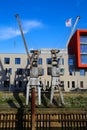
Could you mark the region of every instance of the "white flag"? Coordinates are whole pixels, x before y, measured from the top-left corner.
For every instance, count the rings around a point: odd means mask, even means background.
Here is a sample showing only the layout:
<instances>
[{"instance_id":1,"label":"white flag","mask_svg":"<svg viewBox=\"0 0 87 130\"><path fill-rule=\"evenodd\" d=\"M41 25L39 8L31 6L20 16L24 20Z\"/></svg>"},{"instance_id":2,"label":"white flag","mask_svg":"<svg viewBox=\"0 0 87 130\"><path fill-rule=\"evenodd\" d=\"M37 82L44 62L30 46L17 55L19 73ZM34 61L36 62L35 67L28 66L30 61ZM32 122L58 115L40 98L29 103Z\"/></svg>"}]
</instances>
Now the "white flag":
<instances>
[{"instance_id":1,"label":"white flag","mask_svg":"<svg viewBox=\"0 0 87 130\"><path fill-rule=\"evenodd\" d=\"M67 22L65 23L66 25L66 27L71 27L72 25L72 19L71 18L65 21Z\"/></svg>"}]
</instances>

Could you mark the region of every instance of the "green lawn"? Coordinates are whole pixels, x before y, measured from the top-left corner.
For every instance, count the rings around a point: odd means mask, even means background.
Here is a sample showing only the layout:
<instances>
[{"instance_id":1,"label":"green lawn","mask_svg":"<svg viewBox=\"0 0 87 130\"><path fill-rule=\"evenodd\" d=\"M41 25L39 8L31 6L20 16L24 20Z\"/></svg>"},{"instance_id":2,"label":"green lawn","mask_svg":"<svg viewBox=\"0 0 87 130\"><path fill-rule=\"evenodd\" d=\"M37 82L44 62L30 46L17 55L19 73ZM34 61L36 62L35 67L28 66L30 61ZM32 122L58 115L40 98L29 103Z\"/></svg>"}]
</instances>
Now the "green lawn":
<instances>
[{"instance_id":1,"label":"green lawn","mask_svg":"<svg viewBox=\"0 0 87 130\"><path fill-rule=\"evenodd\" d=\"M18 108L25 107L25 101L26 99L24 95L23 94L15 93L3 92L5 93L1 92L0 93L0 108ZM87 93L63 93L64 97L65 106L64 104L63 108L85 108L86 110L87 106ZM40 107L47 108L51 107L53 108L57 108L57 107L59 108L60 107L59 103L60 105L60 101L59 94L56 94L54 97L53 102L51 105L50 102L49 96L44 94L43 96L42 94L42 102L41 106L38 107L42 108ZM37 107L39 106L37 105L36 105ZM29 105L30 107L30 104Z\"/></svg>"}]
</instances>

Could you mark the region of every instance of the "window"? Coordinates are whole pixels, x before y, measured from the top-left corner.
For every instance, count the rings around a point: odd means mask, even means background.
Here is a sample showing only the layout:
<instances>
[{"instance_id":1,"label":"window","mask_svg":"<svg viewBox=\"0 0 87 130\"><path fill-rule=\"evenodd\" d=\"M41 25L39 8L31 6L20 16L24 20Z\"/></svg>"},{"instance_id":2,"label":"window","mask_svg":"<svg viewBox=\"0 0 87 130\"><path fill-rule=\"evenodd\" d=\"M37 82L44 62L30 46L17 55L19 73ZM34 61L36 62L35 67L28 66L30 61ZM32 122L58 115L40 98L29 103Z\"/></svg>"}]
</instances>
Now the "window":
<instances>
[{"instance_id":1,"label":"window","mask_svg":"<svg viewBox=\"0 0 87 130\"><path fill-rule=\"evenodd\" d=\"M51 75L52 73L52 68L51 67L47 67L47 75Z\"/></svg>"},{"instance_id":2,"label":"window","mask_svg":"<svg viewBox=\"0 0 87 130\"><path fill-rule=\"evenodd\" d=\"M81 59L81 63L83 64L87 64L87 36L80 36L80 47Z\"/></svg>"},{"instance_id":3,"label":"window","mask_svg":"<svg viewBox=\"0 0 87 130\"><path fill-rule=\"evenodd\" d=\"M12 68L9 68L8 70L9 74L12 74Z\"/></svg>"},{"instance_id":4,"label":"window","mask_svg":"<svg viewBox=\"0 0 87 130\"><path fill-rule=\"evenodd\" d=\"M80 47L80 53L87 53L87 44L81 44Z\"/></svg>"},{"instance_id":5,"label":"window","mask_svg":"<svg viewBox=\"0 0 87 130\"><path fill-rule=\"evenodd\" d=\"M14 83L14 84L16 88L16 79Z\"/></svg>"},{"instance_id":6,"label":"window","mask_svg":"<svg viewBox=\"0 0 87 130\"><path fill-rule=\"evenodd\" d=\"M8 70L6 67L6 75L7 73L12 74L12 68L8 68Z\"/></svg>"},{"instance_id":7,"label":"window","mask_svg":"<svg viewBox=\"0 0 87 130\"><path fill-rule=\"evenodd\" d=\"M10 58L4 58L4 64L10 64Z\"/></svg>"},{"instance_id":8,"label":"window","mask_svg":"<svg viewBox=\"0 0 87 130\"><path fill-rule=\"evenodd\" d=\"M81 54L81 63L83 64L87 64L87 54Z\"/></svg>"},{"instance_id":9,"label":"window","mask_svg":"<svg viewBox=\"0 0 87 130\"><path fill-rule=\"evenodd\" d=\"M15 64L20 64L21 59L19 58L15 58Z\"/></svg>"},{"instance_id":10,"label":"window","mask_svg":"<svg viewBox=\"0 0 87 130\"><path fill-rule=\"evenodd\" d=\"M27 65L31 64L30 63L29 59L27 59Z\"/></svg>"},{"instance_id":11,"label":"window","mask_svg":"<svg viewBox=\"0 0 87 130\"><path fill-rule=\"evenodd\" d=\"M80 81L80 87L83 88L83 81Z\"/></svg>"},{"instance_id":12,"label":"window","mask_svg":"<svg viewBox=\"0 0 87 130\"><path fill-rule=\"evenodd\" d=\"M19 88L22 87L22 81L20 81L22 80L18 81Z\"/></svg>"},{"instance_id":13,"label":"window","mask_svg":"<svg viewBox=\"0 0 87 130\"><path fill-rule=\"evenodd\" d=\"M9 83L11 82L7 81L4 81L4 87L9 87Z\"/></svg>"},{"instance_id":14,"label":"window","mask_svg":"<svg viewBox=\"0 0 87 130\"><path fill-rule=\"evenodd\" d=\"M68 65L71 66L76 66L76 56L74 55L70 56L72 55L69 55L68 60Z\"/></svg>"},{"instance_id":15,"label":"window","mask_svg":"<svg viewBox=\"0 0 87 130\"><path fill-rule=\"evenodd\" d=\"M60 86L64 88L64 81L61 81Z\"/></svg>"},{"instance_id":16,"label":"window","mask_svg":"<svg viewBox=\"0 0 87 130\"><path fill-rule=\"evenodd\" d=\"M28 81L23 81L22 85L24 88L24 92L26 89L26 88Z\"/></svg>"},{"instance_id":17,"label":"window","mask_svg":"<svg viewBox=\"0 0 87 130\"><path fill-rule=\"evenodd\" d=\"M60 75L64 75L64 68L60 68Z\"/></svg>"},{"instance_id":18,"label":"window","mask_svg":"<svg viewBox=\"0 0 87 130\"><path fill-rule=\"evenodd\" d=\"M75 68L71 66L69 66L69 75L73 76L71 75L75 76L76 74L76 68Z\"/></svg>"},{"instance_id":19,"label":"window","mask_svg":"<svg viewBox=\"0 0 87 130\"><path fill-rule=\"evenodd\" d=\"M60 63L60 59L59 57L57 61L58 63L59 65Z\"/></svg>"},{"instance_id":20,"label":"window","mask_svg":"<svg viewBox=\"0 0 87 130\"><path fill-rule=\"evenodd\" d=\"M25 72L26 76L30 76L30 69L25 69Z\"/></svg>"},{"instance_id":21,"label":"window","mask_svg":"<svg viewBox=\"0 0 87 130\"><path fill-rule=\"evenodd\" d=\"M15 82L15 87L19 86L17 87L21 88L22 86L22 80L17 81L16 79Z\"/></svg>"},{"instance_id":22,"label":"window","mask_svg":"<svg viewBox=\"0 0 87 130\"><path fill-rule=\"evenodd\" d=\"M42 75L44 75L44 69L42 67Z\"/></svg>"},{"instance_id":23,"label":"window","mask_svg":"<svg viewBox=\"0 0 87 130\"><path fill-rule=\"evenodd\" d=\"M70 66L69 68L69 75L72 75L73 74L73 70Z\"/></svg>"},{"instance_id":24,"label":"window","mask_svg":"<svg viewBox=\"0 0 87 130\"><path fill-rule=\"evenodd\" d=\"M76 74L76 70L77 69L73 68L74 77Z\"/></svg>"},{"instance_id":25,"label":"window","mask_svg":"<svg viewBox=\"0 0 87 130\"><path fill-rule=\"evenodd\" d=\"M42 58L39 58L38 60L38 64L42 64Z\"/></svg>"},{"instance_id":26,"label":"window","mask_svg":"<svg viewBox=\"0 0 87 130\"><path fill-rule=\"evenodd\" d=\"M68 88L70 88L70 82L68 80L67 85L68 83Z\"/></svg>"},{"instance_id":27,"label":"window","mask_svg":"<svg viewBox=\"0 0 87 130\"><path fill-rule=\"evenodd\" d=\"M75 88L75 81L72 81L72 88Z\"/></svg>"},{"instance_id":28,"label":"window","mask_svg":"<svg viewBox=\"0 0 87 130\"><path fill-rule=\"evenodd\" d=\"M47 85L49 88L49 81L47 81Z\"/></svg>"},{"instance_id":29,"label":"window","mask_svg":"<svg viewBox=\"0 0 87 130\"><path fill-rule=\"evenodd\" d=\"M47 58L46 61L47 64L52 64L52 59L51 58Z\"/></svg>"},{"instance_id":30,"label":"window","mask_svg":"<svg viewBox=\"0 0 87 130\"><path fill-rule=\"evenodd\" d=\"M85 76L85 70L84 69L80 69L80 76Z\"/></svg>"},{"instance_id":31,"label":"window","mask_svg":"<svg viewBox=\"0 0 87 130\"><path fill-rule=\"evenodd\" d=\"M8 71L7 67L5 70L5 75L7 75Z\"/></svg>"},{"instance_id":32,"label":"window","mask_svg":"<svg viewBox=\"0 0 87 130\"><path fill-rule=\"evenodd\" d=\"M38 75L40 76L44 75L44 69L41 67L39 67L38 70Z\"/></svg>"},{"instance_id":33,"label":"window","mask_svg":"<svg viewBox=\"0 0 87 130\"><path fill-rule=\"evenodd\" d=\"M74 59L70 58L68 60L68 65L73 65L73 60Z\"/></svg>"},{"instance_id":34,"label":"window","mask_svg":"<svg viewBox=\"0 0 87 130\"><path fill-rule=\"evenodd\" d=\"M22 75L22 69L21 68L17 68L17 73L15 74L19 75Z\"/></svg>"},{"instance_id":35,"label":"window","mask_svg":"<svg viewBox=\"0 0 87 130\"><path fill-rule=\"evenodd\" d=\"M6 68L5 71L5 75L10 74L12 74L12 68Z\"/></svg>"},{"instance_id":36,"label":"window","mask_svg":"<svg viewBox=\"0 0 87 130\"><path fill-rule=\"evenodd\" d=\"M62 65L64 65L64 59L62 57Z\"/></svg>"},{"instance_id":37,"label":"window","mask_svg":"<svg viewBox=\"0 0 87 130\"><path fill-rule=\"evenodd\" d=\"M86 42L87 44L87 36L80 36L80 42Z\"/></svg>"},{"instance_id":38,"label":"window","mask_svg":"<svg viewBox=\"0 0 87 130\"><path fill-rule=\"evenodd\" d=\"M87 41L87 36L80 36L80 41L81 43L85 43L86 45Z\"/></svg>"}]
</instances>

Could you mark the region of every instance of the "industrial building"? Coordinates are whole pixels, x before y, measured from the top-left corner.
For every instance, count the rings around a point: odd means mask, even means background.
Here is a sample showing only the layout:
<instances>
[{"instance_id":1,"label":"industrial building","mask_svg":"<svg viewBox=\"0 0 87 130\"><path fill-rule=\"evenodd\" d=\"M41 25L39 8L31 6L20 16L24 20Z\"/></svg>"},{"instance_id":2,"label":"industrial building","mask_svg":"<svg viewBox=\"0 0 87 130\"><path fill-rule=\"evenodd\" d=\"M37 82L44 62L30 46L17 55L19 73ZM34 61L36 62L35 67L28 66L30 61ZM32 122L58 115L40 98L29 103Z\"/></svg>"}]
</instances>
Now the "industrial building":
<instances>
[{"instance_id":1,"label":"industrial building","mask_svg":"<svg viewBox=\"0 0 87 130\"><path fill-rule=\"evenodd\" d=\"M60 51L59 52L57 55L57 61L59 66L60 74L59 80L60 84L60 86L59 86L62 90L67 92L76 90L85 91L87 88L87 30L77 30L72 37L68 45L67 49L55 49ZM25 91L26 89L27 84L29 76L30 76L30 71L29 66L30 68L30 63L28 59L27 54L0 54L0 91ZM42 89L45 90L49 89L51 86L52 81L51 70L52 65L51 48L47 49L44 48L39 50L40 54L39 53L38 65L39 69L41 66L42 70L42 76L39 75L39 79L41 84ZM56 84L55 86L55 90L56 90L58 86Z\"/></svg>"}]
</instances>

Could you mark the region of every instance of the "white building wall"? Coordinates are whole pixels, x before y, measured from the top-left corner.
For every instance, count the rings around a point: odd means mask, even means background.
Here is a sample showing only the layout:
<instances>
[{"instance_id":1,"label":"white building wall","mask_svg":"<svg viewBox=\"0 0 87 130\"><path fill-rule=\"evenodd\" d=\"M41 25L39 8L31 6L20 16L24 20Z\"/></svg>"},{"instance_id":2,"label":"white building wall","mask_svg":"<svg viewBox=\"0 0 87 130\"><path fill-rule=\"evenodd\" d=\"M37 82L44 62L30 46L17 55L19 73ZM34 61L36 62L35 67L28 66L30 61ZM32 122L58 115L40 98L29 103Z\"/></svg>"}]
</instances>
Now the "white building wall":
<instances>
[{"instance_id":1,"label":"white building wall","mask_svg":"<svg viewBox=\"0 0 87 130\"><path fill-rule=\"evenodd\" d=\"M25 88L25 83L27 80L25 75L23 72L23 75L16 75L16 71L18 67L19 68L25 69L27 65L27 55L25 54L0 54L0 62L1 60L0 67L0 90L9 90L9 88L5 88L4 86L4 82L5 80L9 80L9 77L5 75L5 69L8 68L12 68L12 74L10 76L10 82L11 86L10 86L12 90L24 90ZM73 71L73 75L69 75L68 57L67 51L63 49L61 49L58 55L58 58L64 59L64 64L63 66L60 61L60 67L60 68L64 68L64 75L62 75L60 76L60 80L64 82L64 90L66 91L70 91L72 88L72 81L76 82L75 83L75 87L77 88L78 87L82 89L87 89L87 70L85 70L85 76L80 76L80 75L79 69L76 69L75 76ZM46 62L46 58L51 58L51 54L50 50L52 49L41 49L41 55L40 53L39 58L42 58L42 65L39 65L40 68L41 66L44 70L44 75L39 77L43 84L44 89L46 89L47 84L49 81L49 88L51 85L51 75L47 75L47 68L48 66L51 67L51 65L47 65ZM15 80L20 81L22 81L22 87L15 86ZM6 57L10 58L10 64L4 64L4 58ZM16 63L15 65L15 58L21 58L21 63L17 65ZM83 88L80 87L80 81L83 81ZM68 88L68 83L68 81L70 85ZM29 69L29 64L28 67Z\"/></svg>"}]
</instances>

